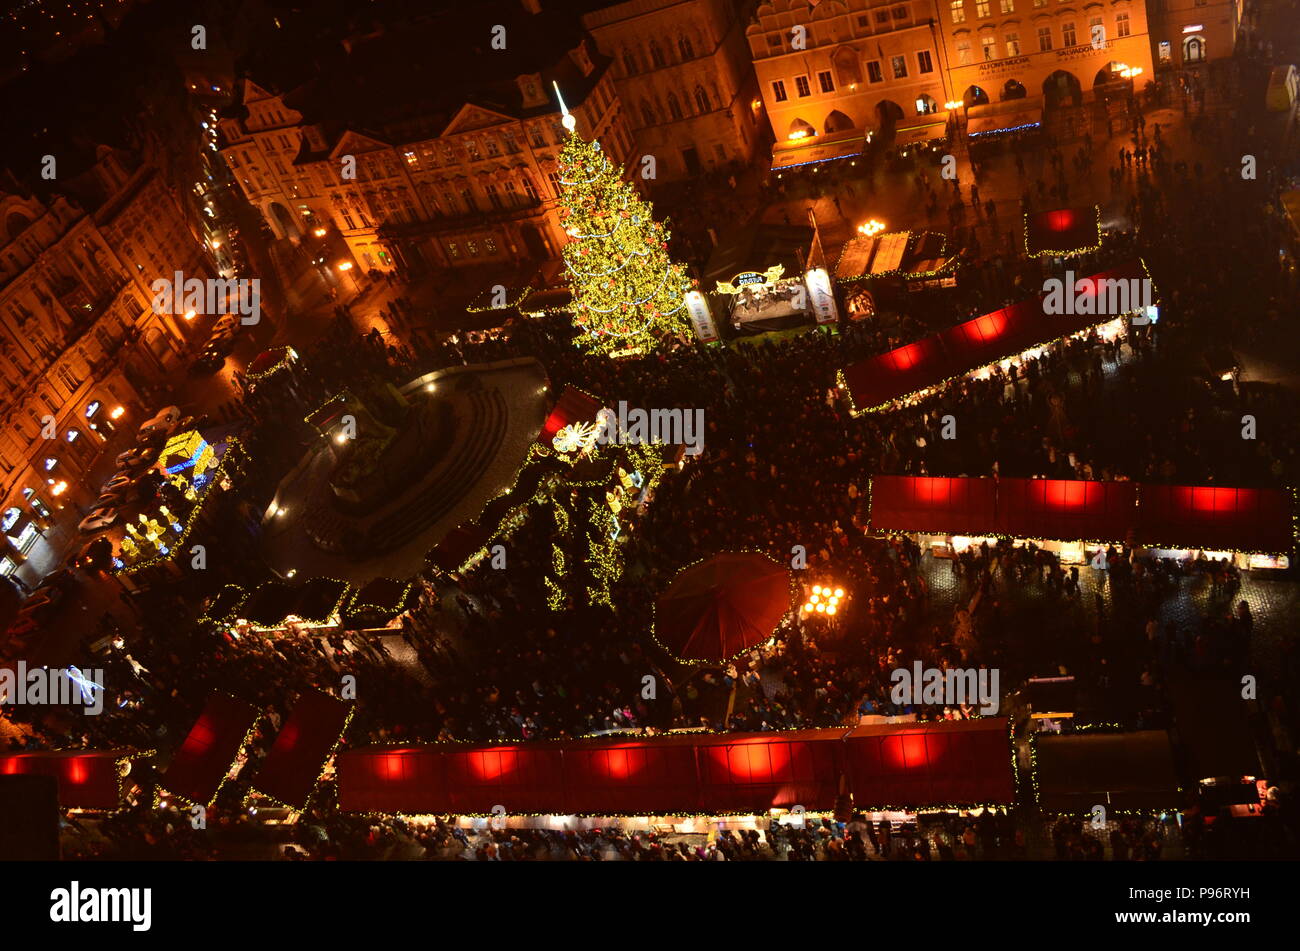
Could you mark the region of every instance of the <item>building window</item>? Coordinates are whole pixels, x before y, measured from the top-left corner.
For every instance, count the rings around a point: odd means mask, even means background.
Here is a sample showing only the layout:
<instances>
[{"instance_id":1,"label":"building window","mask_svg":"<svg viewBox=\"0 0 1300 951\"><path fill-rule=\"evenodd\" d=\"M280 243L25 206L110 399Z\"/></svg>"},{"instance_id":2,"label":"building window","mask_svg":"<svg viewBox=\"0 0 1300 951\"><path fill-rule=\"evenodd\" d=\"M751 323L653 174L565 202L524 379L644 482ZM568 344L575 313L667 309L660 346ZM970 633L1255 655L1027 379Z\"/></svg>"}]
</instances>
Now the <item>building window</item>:
<instances>
[{"instance_id":1,"label":"building window","mask_svg":"<svg viewBox=\"0 0 1300 951\"><path fill-rule=\"evenodd\" d=\"M493 237L487 235L484 239L484 245L487 253L492 254L498 253L498 248Z\"/></svg>"},{"instance_id":2,"label":"building window","mask_svg":"<svg viewBox=\"0 0 1300 951\"><path fill-rule=\"evenodd\" d=\"M917 52L918 69L919 73L924 74L929 73L933 71L933 66L930 51L926 50Z\"/></svg>"},{"instance_id":3,"label":"building window","mask_svg":"<svg viewBox=\"0 0 1300 951\"><path fill-rule=\"evenodd\" d=\"M907 64L906 57L901 55L891 56L891 66L892 74L895 79L901 79L907 77Z\"/></svg>"},{"instance_id":4,"label":"building window","mask_svg":"<svg viewBox=\"0 0 1300 951\"><path fill-rule=\"evenodd\" d=\"M881 10L875 13L875 19L877 24L888 24L889 20L889 11Z\"/></svg>"},{"instance_id":5,"label":"building window","mask_svg":"<svg viewBox=\"0 0 1300 951\"><path fill-rule=\"evenodd\" d=\"M460 191L460 195L464 209L466 213L473 213L478 210L472 192L468 187Z\"/></svg>"},{"instance_id":6,"label":"building window","mask_svg":"<svg viewBox=\"0 0 1300 951\"><path fill-rule=\"evenodd\" d=\"M404 152L404 158L408 166L419 168L419 159L416 152L408 150Z\"/></svg>"},{"instance_id":7,"label":"building window","mask_svg":"<svg viewBox=\"0 0 1300 951\"><path fill-rule=\"evenodd\" d=\"M832 93L835 89L831 71L819 71L818 78L821 92L826 93Z\"/></svg>"},{"instance_id":8,"label":"building window","mask_svg":"<svg viewBox=\"0 0 1300 951\"><path fill-rule=\"evenodd\" d=\"M1005 35L1006 53L1007 57L1016 57L1020 55L1020 47L1018 33L1009 33Z\"/></svg>"},{"instance_id":9,"label":"building window","mask_svg":"<svg viewBox=\"0 0 1300 951\"><path fill-rule=\"evenodd\" d=\"M772 86L774 97L774 101L779 102L785 102L788 98L785 86L784 81L773 81Z\"/></svg>"},{"instance_id":10,"label":"building window","mask_svg":"<svg viewBox=\"0 0 1300 951\"><path fill-rule=\"evenodd\" d=\"M970 41L964 39L957 42L958 65L969 65L972 60Z\"/></svg>"},{"instance_id":11,"label":"building window","mask_svg":"<svg viewBox=\"0 0 1300 951\"><path fill-rule=\"evenodd\" d=\"M892 17L896 20L901 20L907 17L907 7L897 7L892 10Z\"/></svg>"},{"instance_id":12,"label":"building window","mask_svg":"<svg viewBox=\"0 0 1300 951\"><path fill-rule=\"evenodd\" d=\"M498 187L495 183L487 183L484 190L492 207L496 209L501 209L503 205L499 194Z\"/></svg>"},{"instance_id":13,"label":"building window","mask_svg":"<svg viewBox=\"0 0 1300 951\"><path fill-rule=\"evenodd\" d=\"M1116 28L1118 37L1126 37L1130 35L1130 21L1128 12L1120 12L1116 14Z\"/></svg>"},{"instance_id":14,"label":"building window","mask_svg":"<svg viewBox=\"0 0 1300 951\"><path fill-rule=\"evenodd\" d=\"M1089 42L1095 45L1099 43L1104 46L1106 39L1103 18L1099 16L1092 16L1089 20L1089 30L1088 32Z\"/></svg>"},{"instance_id":15,"label":"building window","mask_svg":"<svg viewBox=\"0 0 1300 951\"><path fill-rule=\"evenodd\" d=\"M880 61L870 61L866 63L867 69L868 79L871 84L883 82L883 73Z\"/></svg>"},{"instance_id":16,"label":"building window","mask_svg":"<svg viewBox=\"0 0 1300 951\"><path fill-rule=\"evenodd\" d=\"M1158 58L1161 63L1166 64L1171 63L1171 45L1169 41L1160 41L1158 48Z\"/></svg>"},{"instance_id":17,"label":"building window","mask_svg":"<svg viewBox=\"0 0 1300 951\"><path fill-rule=\"evenodd\" d=\"M655 68L663 68L666 64L663 53L656 41L651 40L649 47L650 56L652 63Z\"/></svg>"},{"instance_id":18,"label":"building window","mask_svg":"<svg viewBox=\"0 0 1300 951\"><path fill-rule=\"evenodd\" d=\"M1037 32L1040 51L1049 51L1053 49L1053 44L1051 30L1049 26L1039 27Z\"/></svg>"},{"instance_id":19,"label":"building window","mask_svg":"<svg viewBox=\"0 0 1300 951\"><path fill-rule=\"evenodd\" d=\"M964 0L951 0L951 18L953 23L961 23L965 21L966 17L964 9Z\"/></svg>"},{"instance_id":20,"label":"building window","mask_svg":"<svg viewBox=\"0 0 1300 951\"><path fill-rule=\"evenodd\" d=\"M631 50L624 51L623 60L624 68L627 75L634 75L640 72L635 53Z\"/></svg>"},{"instance_id":21,"label":"building window","mask_svg":"<svg viewBox=\"0 0 1300 951\"><path fill-rule=\"evenodd\" d=\"M707 93L702 86L697 86L695 90L695 100L700 114L710 112L712 107Z\"/></svg>"},{"instance_id":22,"label":"building window","mask_svg":"<svg viewBox=\"0 0 1300 951\"><path fill-rule=\"evenodd\" d=\"M990 17L991 13L990 4L990 0L976 0L976 14L978 19L986 19Z\"/></svg>"},{"instance_id":23,"label":"building window","mask_svg":"<svg viewBox=\"0 0 1300 951\"><path fill-rule=\"evenodd\" d=\"M546 144L542 126L540 124L529 127L528 131L528 135L530 143L533 148L543 148Z\"/></svg>"},{"instance_id":24,"label":"building window","mask_svg":"<svg viewBox=\"0 0 1300 951\"><path fill-rule=\"evenodd\" d=\"M1076 33L1075 24L1073 21L1062 24L1062 38L1063 48L1068 48L1076 45Z\"/></svg>"},{"instance_id":25,"label":"building window","mask_svg":"<svg viewBox=\"0 0 1300 951\"><path fill-rule=\"evenodd\" d=\"M797 93L800 98L807 97L811 94L809 80L807 76L799 76L795 78L795 82Z\"/></svg>"},{"instance_id":26,"label":"building window","mask_svg":"<svg viewBox=\"0 0 1300 951\"><path fill-rule=\"evenodd\" d=\"M996 38L992 36L983 36L981 40L983 55L983 60L987 62L996 59Z\"/></svg>"},{"instance_id":27,"label":"building window","mask_svg":"<svg viewBox=\"0 0 1300 951\"><path fill-rule=\"evenodd\" d=\"M455 242L447 242L446 247L449 257L454 260L460 258L460 250Z\"/></svg>"},{"instance_id":28,"label":"building window","mask_svg":"<svg viewBox=\"0 0 1300 951\"><path fill-rule=\"evenodd\" d=\"M1014 12L1014 0L1000 0L1000 10L1002 14L1010 14Z\"/></svg>"},{"instance_id":29,"label":"building window","mask_svg":"<svg viewBox=\"0 0 1300 951\"><path fill-rule=\"evenodd\" d=\"M476 242L471 239L466 239L465 244L465 248L467 256L478 256L478 248Z\"/></svg>"},{"instance_id":30,"label":"building window","mask_svg":"<svg viewBox=\"0 0 1300 951\"><path fill-rule=\"evenodd\" d=\"M675 93L670 92L667 97L667 106L671 120L679 120L683 117L680 105Z\"/></svg>"},{"instance_id":31,"label":"building window","mask_svg":"<svg viewBox=\"0 0 1300 951\"><path fill-rule=\"evenodd\" d=\"M690 40L687 36L683 35L679 37L678 44L682 60L690 60L694 58L693 46Z\"/></svg>"},{"instance_id":32,"label":"building window","mask_svg":"<svg viewBox=\"0 0 1300 951\"><path fill-rule=\"evenodd\" d=\"M864 16L857 16L857 24L860 28L865 29L869 27L870 21L868 17Z\"/></svg>"}]
</instances>

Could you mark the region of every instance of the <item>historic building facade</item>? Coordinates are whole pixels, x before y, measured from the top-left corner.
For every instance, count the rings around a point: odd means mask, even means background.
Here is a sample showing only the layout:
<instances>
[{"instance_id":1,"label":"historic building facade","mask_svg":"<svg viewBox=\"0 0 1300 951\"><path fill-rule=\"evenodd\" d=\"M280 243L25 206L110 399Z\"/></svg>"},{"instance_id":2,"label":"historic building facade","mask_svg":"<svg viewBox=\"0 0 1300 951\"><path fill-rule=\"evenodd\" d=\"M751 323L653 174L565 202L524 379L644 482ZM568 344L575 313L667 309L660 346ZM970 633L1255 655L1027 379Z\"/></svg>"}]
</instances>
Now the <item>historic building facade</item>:
<instances>
[{"instance_id":1,"label":"historic building facade","mask_svg":"<svg viewBox=\"0 0 1300 951\"><path fill-rule=\"evenodd\" d=\"M607 59L584 37L542 70L493 79L492 95L463 97L448 117L433 110L392 124L361 128L335 121L321 107L296 106L295 90L273 91L248 79L243 86L242 109L220 121L220 149L248 200L258 207L277 237L301 240L323 229L336 228L359 266L366 271L466 266L555 258L566 240L558 216L559 183L556 160L565 134L553 84L557 82L580 135L599 140L613 162L626 165L636 148L624 118Z\"/></svg>"},{"instance_id":2,"label":"historic building facade","mask_svg":"<svg viewBox=\"0 0 1300 951\"><path fill-rule=\"evenodd\" d=\"M735 3L724 0L628 0L585 15L582 20L602 52L613 60L614 81L640 155L655 157L657 181L688 178L735 161L748 162L764 143L765 125L755 104L755 87L745 35L745 22Z\"/></svg>"},{"instance_id":3,"label":"historic building facade","mask_svg":"<svg viewBox=\"0 0 1300 951\"><path fill-rule=\"evenodd\" d=\"M950 94L941 56L942 42L935 29L933 4L927 0L887 3L874 0L766 0L758 8L747 32L760 94L778 144L838 140L847 142L888 125L897 127L942 117Z\"/></svg>"},{"instance_id":4,"label":"historic building facade","mask_svg":"<svg viewBox=\"0 0 1300 951\"><path fill-rule=\"evenodd\" d=\"M1138 87L1153 78L1145 5L1140 0L936 0L945 47L945 55L955 96L969 104L1043 96L1044 105L1078 104L1097 87L1121 81L1119 67L1140 68L1143 72L1135 81Z\"/></svg>"},{"instance_id":5,"label":"historic building facade","mask_svg":"<svg viewBox=\"0 0 1300 951\"><path fill-rule=\"evenodd\" d=\"M188 275L209 276L206 255L185 224L182 212L151 167L131 168L128 157L101 146L89 171L70 177L57 193L44 200L12 179L0 195L0 370L8 384L0 398L0 410L7 422L0 436L0 573L13 573L53 525L73 534L81 515L76 506L92 502L100 488L87 482L89 470L116 428L138 425L149 406L140 392L178 364L188 339L182 315L153 313L150 283L179 269Z\"/></svg>"},{"instance_id":6,"label":"historic building facade","mask_svg":"<svg viewBox=\"0 0 1300 951\"><path fill-rule=\"evenodd\" d=\"M1195 66L1212 59L1223 59L1233 55L1242 16L1242 0L1147 0L1154 61L1157 69Z\"/></svg>"}]
</instances>

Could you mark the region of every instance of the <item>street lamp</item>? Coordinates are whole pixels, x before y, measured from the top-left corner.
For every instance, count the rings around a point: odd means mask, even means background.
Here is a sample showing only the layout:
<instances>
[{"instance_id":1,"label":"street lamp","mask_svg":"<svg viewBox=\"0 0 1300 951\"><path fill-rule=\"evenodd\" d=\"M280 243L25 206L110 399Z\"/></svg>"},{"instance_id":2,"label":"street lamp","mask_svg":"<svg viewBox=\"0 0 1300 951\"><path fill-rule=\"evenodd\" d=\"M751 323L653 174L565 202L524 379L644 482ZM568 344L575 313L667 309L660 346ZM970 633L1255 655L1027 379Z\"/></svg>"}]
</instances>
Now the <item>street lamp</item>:
<instances>
[{"instance_id":1,"label":"street lamp","mask_svg":"<svg viewBox=\"0 0 1300 951\"><path fill-rule=\"evenodd\" d=\"M811 594L802 606L802 613L807 614L815 613L833 616L837 613L840 603L845 598L844 588L818 584L813 586Z\"/></svg>"},{"instance_id":2,"label":"street lamp","mask_svg":"<svg viewBox=\"0 0 1300 951\"><path fill-rule=\"evenodd\" d=\"M353 268L353 263L350 261L342 261L337 264L337 269L341 272L347 274L352 281L354 288L354 292L359 293L359 286L354 276L350 273Z\"/></svg>"},{"instance_id":3,"label":"street lamp","mask_svg":"<svg viewBox=\"0 0 1300 951\"><path fill-rule=\"evenodd\" d=\"M885 223L876 219L872 219L858 226L857 231L861 234L868 237L872 237L884 231L886 227Z\"/></svg>"}]
</instances>

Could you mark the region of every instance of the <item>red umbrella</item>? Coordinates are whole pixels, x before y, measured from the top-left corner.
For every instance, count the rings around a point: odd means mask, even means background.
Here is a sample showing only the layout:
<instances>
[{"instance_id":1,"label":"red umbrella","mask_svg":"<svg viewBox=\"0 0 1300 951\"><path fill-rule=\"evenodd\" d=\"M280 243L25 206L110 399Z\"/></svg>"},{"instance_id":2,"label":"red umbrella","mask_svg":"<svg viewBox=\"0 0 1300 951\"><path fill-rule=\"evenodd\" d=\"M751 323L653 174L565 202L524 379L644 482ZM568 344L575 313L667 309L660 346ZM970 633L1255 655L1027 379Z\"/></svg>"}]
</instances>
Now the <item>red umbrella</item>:
<instances>
[{"instance_id":1,"label":"red umbrella","mask_svg":"<svg viewBox=\"0 0 1300 951\"><path fill-rule=\"evenodd\" d=\"M655 637L671 653L687 663L721 663L769 639L782 619L792 608L792 591L789 570L761 553L722 553L683 570L660 596L656 602Z\"/></svg>"}]
</instances>

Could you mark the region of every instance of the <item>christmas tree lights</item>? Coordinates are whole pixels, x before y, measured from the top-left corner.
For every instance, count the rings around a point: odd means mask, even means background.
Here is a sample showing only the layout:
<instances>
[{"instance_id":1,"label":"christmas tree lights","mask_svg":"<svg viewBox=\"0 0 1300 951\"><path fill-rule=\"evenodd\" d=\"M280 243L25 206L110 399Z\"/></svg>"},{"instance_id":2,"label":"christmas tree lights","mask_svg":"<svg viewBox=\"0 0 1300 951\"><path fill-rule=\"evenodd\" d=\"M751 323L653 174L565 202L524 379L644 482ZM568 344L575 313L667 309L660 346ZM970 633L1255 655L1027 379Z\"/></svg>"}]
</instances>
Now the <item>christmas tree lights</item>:
<instances>
[{"instance_id":1,"label":"christmas tree lights","mask_svg":"<svg viewBox=\"0 0 1300 951\"><path fill-rule=\"evenodd\" d=\"M650 206L638 197L630 184L622 181L618 169L605 157L598 143L587 141L573 131L572 125L559 157L562 222L571 240L563 252L573 297L571 312L582 331L577 344L598 353L625 355L652 350L662 345L665 338L688 331L683 297L692 285L683 267L668 258L668 230L652 218Z\"/></svg>"}]
</instances>

